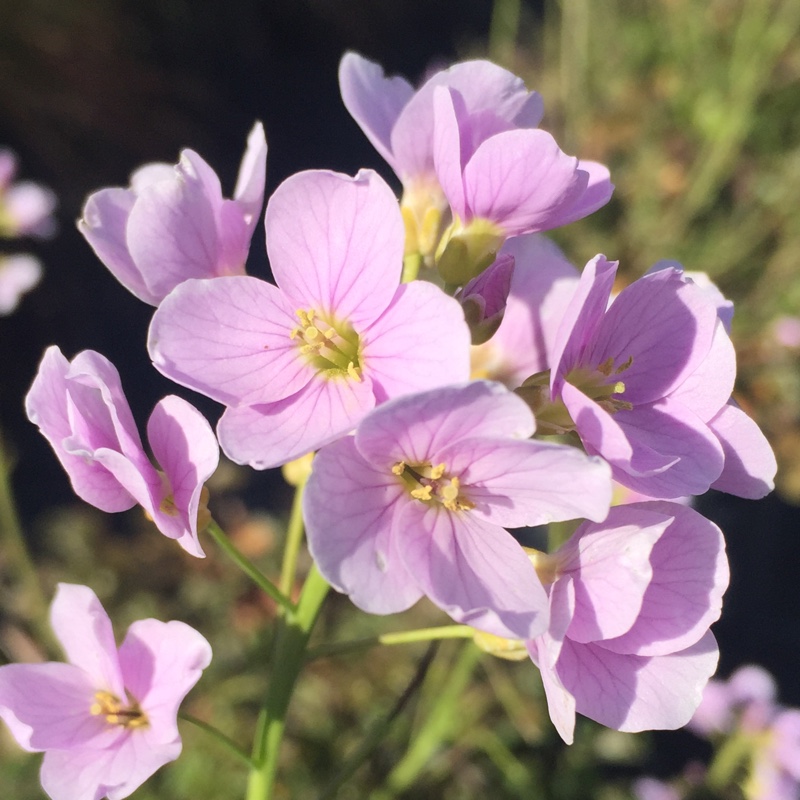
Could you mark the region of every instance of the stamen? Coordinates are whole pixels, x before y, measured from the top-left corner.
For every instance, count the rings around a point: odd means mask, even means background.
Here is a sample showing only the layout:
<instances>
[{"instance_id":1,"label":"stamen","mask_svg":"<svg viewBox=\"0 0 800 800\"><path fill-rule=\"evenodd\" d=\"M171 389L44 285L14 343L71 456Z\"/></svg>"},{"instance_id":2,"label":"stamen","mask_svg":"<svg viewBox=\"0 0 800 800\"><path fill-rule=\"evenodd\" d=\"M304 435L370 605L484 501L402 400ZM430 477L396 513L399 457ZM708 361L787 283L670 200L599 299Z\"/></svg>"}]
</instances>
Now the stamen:
<instances>
[{"instance_id":1,"label":"stamen","mask_svg":"<svg viewBox=\"0 0 800 800\"><path fill-rule=\"evenodd\" d=\"M400 476L404 473L406 466L404 462L400 461L395 464L391 469L392 473L398 476Z\"/></svg>"}]
</instances>

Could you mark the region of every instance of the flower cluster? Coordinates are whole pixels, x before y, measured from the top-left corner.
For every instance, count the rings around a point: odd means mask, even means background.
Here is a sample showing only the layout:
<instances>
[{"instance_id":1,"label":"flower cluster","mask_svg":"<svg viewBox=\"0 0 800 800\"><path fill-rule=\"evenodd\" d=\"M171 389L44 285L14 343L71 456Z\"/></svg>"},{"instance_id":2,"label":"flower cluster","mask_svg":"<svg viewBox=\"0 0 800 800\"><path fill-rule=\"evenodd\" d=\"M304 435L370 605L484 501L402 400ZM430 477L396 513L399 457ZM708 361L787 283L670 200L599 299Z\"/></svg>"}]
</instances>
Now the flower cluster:
<instances>
[{"instance_id":1,"label":"flower cluster","mask_svg":"<svg viewBox=\"0 0 800 800\"><path fill-rule=\"evenodd\" d=\"M576 711L622 731L678 727L689 721L718 659L710 625L717 619L728 578L723 536L717 527L677 499L715 488L755 499L771 490L775 469L773 454L756 425L731 401L736 363L728 329L730 306L708 282L663 263L612 298L617 265L599 254L579 273L541 232L578 220L607 203L613 190L606 167L565 155L550 134L539 129L542 99L508 71L482 60L464 63L434 74L418 89L352 52L340 64L340 84L345 105L403 183L401 200L376 172L304 171L285 180L266 202L266 243L275 284L245 274L246 252L263 203L267 146L260 123L251 132L232 200L224 199L217 176L199 155L186 149L175 167L153 163L133 173L130 188L106 188L88 198L79 228L105 265L138 298L156 307L147 340L152 363L163 375L224 405L216 438L232 461L265 470L316 451L302 506L312 555L325 580L370 614L395 614L425 596L456 621L473 627L479 646L504 656L530 658L541 672L552 719L564 740L572 741ZM140 504L162 532L200 556L198 533L209 519L201 491L217 464L217 441L200 413L175 396L159 402L147 427L158 470L145 454L113 365L89 350L70 361L51 347L27 398L28 414L48 438L82 499L110 512ZM103 683L91 682L100 716L113 726L114 742L134 741L138 720L156 717L122 667ZM22 731L16 695L0 692L0 710L25 746L62 753L68 745ZM570 530L545 552L525 549L515 529L554 523ZM110 797L123 797L135 781L94 776ZM613 478L640 501L611 508Z\"/></svg>"},{"instance_id":2,"label":"flower cluster","mask_svg":"<svg viewBox=\"0 0 800 800\"><path fill-rule=\"evenodd\" d=\"M35 183L26 181L18 182L14 180L18 167L17 157L9 150L0 148L0 239L14 239L22 237L46 238L53 235L56 229L53 213L56 206L56 198L52 191ZM10 315L17 306L22 295L34 288L41 280L42 268L37 258L29 254L0 254L0 316Z\"/></svg>"}]
</instances>

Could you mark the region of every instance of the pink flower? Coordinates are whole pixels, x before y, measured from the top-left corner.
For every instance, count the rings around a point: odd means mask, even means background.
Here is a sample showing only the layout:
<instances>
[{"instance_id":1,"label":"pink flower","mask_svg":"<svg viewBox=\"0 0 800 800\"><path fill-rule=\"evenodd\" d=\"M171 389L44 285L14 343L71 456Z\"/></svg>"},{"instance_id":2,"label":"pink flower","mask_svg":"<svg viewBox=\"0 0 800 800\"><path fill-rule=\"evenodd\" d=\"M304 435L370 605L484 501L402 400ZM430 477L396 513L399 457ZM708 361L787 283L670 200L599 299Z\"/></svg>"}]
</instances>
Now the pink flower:
<instances>
[{"instance_id":1,"label":"pink flower","mask_svg":"<svg viewBox=\"0 0 800 800\"><path fill-rule=\"evenodd\" d=\"M26 236L48 238L56 232L56 225L53 215L57 202L56 196L51 190L32 182L13 182L18 166L16 156L9 150L0 148L0 237L12 238Z\"/></svg>"},{"instance_id":2,"label":"pink flower","mask_svg":"<svg viewBox=\"0 0 800 800\"><path fill-rule=\"evenodd\" d=\"M51 606L51 624L66 653L68 663L13 664L0 667L0 715L21 747L32 752L45 752L40 776L43 788L53 800L119 800L130 795L161 766L178 758L182 747L177 725L178 706L212 659L210 645L199 633L180 621L139 620L131 625L121 646L116 647L110 619L89 587L61 583Z\"/></svg>"},{"instance_id":3,"label":"pink flower","mask_svg":"<svg viewBox=\"0 0 800 800\"><path fill-rule=\"evenodd\" d=\"M148 347L155 365L163 374L228 406L217 428L222 448L232 460L259 468L275 467L320 447L353 429L375 405L395 396L467 379L470 336L459 304L431 283L420 281L399 285L405 231L392 190L372 171L362 171L354 178L331 172L311 171L289 177L270 198L266 214L268 255L278 286L247 276L183 283L164 301L152 320Z\"/></svg>"},{"instance_id":4,"label":"pink flower","mask_svg":"<svg viewBox=\"0 0 800 800\"><path fill-rule=\"evenodd\" d=\"M424 594L455 619L496 635L530 639L547 626L546 596L524 551L505 528L582 517L603 519L609 507L610 487L607 465L572 448L529 440L534 430L534 419L522 401L498 383L476 382L398 398L375 410L361 422L355 433L322 449L315 458L303 502L310 549L322 574L338 590L348 594L356 605L370 613L385 614L406 610Z\"/></svg>"},{"instance_id":5,"label":"pink flower","mask_svg":"<svg viewBox=\"0 0 800 800\"><path fill-rule=\"evenodd\" d=\"M36 377L26 398L26 413L50 443L69 476L74 490L83 500L107 512L124 511L139 503L163 534L174 539L193 556L204 556L197 534L203 484L215 471L218 461L218 445L209 424L190 404L176 396L165 397L156 406L147 425L149 443L162 471L153 466L145 453L115 367L100 354L89 350L81 352L69 363L57 347L52 346L45 352Z\"/></svg>"},{"instance_id":6,"label":"pink flower","mask_svg":"<svg viewBox=\"0 0 800 800\"><path fill-rule=\"evenodd\" d=\"M31 290L39 283L42 273L42 268L38 259L31 255L22 254L9 256L0 256L0 316L10 315L16 308L23 294Z\"/></svg>"},{"instance_id":7,"label":"pink flower","mask_svg":"<svg viewBox=\"0 0 800 800\"><path fill-rule=\"evenodd\" d=\"M243 275L251 238L261 212L264 197L267 145L261 123L256 123L251 131L232 200L223 198L218 177L209 165L194 151L186 149L175 166L159 163L147 164L132 174L130 188L107 188L90 195L77 226L100 259L123 285L141 300L155 306L177 285L190 278L210 278L225 275Z\"/></svg>"},{"instance_id":8,"label":"pink flower","mask_svg":"<svg viewBox=\"0 0 800 800\"><path fill-rule=\"evenodd\" d=\"M547 633L527 643L530 656L540 668L551 718L563 739L571 744L576 711L612 728L624 731L679 727L687 723L700 702L702 690L716 666L719 651L708 626L718 618L729 575L721 530L690 508L665 501L613 507L604 523L584 523L561 549L550 555L538 553L533 557L539 575L548 586L551 622Z\"/></svg>"},{"instance_id":9,"label":"pink flower","mask_svg":"<svg viewBox=\"0 0 800 800\"><path fill-rule=\"evenodd\" d=\"M772 489L776 465L772 450L754 422L730 401L736 369L733 346L718 313L715 298L672 267L653 272L627 287L608 305L617 266L600 255L588 264L556 338L551 356L550 394L555 407L537 412L540 419L559 418L558 403L563 404L565 428L574 425L589 453L602 455L611 465L616 481L647 496L669 498L702 493L711 487L749 498L761 497Z\"/></svg>"}]
</instances>

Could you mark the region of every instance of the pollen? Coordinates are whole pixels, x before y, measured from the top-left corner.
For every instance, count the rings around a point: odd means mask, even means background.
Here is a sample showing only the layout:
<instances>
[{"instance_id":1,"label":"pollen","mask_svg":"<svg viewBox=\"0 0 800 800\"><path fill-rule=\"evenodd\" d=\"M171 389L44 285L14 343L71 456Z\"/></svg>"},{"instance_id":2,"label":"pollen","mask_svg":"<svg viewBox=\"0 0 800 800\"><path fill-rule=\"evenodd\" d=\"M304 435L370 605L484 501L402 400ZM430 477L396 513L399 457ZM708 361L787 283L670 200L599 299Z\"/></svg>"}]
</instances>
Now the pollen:
<instances>
[{"instance_id":1,"label":"pollen","mask_svg":"<svg viewBox=\"0 0 800 800\"><path fill-rule=\"evenodd\" d=\"M359 336L349 323L339 320L327 313L321 313L314 309L298 309L295 313L300 323L289 331L289 339L296 343L300 354L316 371L318 376L327 379L343 378L358 382L362 381L362 344Z\"/></svg>"},{"instance_id":2,"label":"pollen","mask_svg":"<svg viewBox=\"0 0 800 800\"><path fill-rule=\"evenodd\" d=\"M104 716L107 723L114 725L119 725L125 728L140 728L149 726L149 720L146 714L141 709L137 701L128 695L126 705L115 695L107 691L101 690L94 694L95 701L90 706L89 711L92 716Z\"/></svg>"},{"instance_id":3,"label":"pollen","mask_svg":"<svg viewBox=\"0 0 800 800\"><path fill-rule=\"evenodd\" d=\"M428 504L437 504L452 512L464 511L474 508L475 504L462 494L461 482L459 476L448 476L446 464L441 463L437 465L425 464L409 465L402 461L395 463L391 469L393 474L398 476L412 498Z\"/></svg>"}]
</instances>

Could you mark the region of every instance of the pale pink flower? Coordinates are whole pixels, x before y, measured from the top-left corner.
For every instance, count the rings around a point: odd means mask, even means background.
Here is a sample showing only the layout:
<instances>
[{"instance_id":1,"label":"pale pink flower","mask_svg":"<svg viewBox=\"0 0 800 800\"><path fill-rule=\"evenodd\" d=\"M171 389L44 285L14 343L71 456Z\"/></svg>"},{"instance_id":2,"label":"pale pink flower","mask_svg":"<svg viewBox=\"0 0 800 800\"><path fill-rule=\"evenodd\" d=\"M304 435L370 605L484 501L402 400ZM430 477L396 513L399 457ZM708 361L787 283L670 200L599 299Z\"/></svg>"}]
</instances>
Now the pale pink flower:
<instances>
[{"instance_id":1,"label":"pale pink flower","mask_svg":"<svg viewBox=\"0 0 800 800\"><path fill-rule=\"evenodd\" d=\"M0 256L0 316L10 315L16 308L22 296L36 286L42 278L42 268L38 259L31 255L24 254L7 256Z\"/></svg>"},{"instance_id":2,"label":"pale pink flower","mask_svg":"<svg viewBox=\"0 0 800 800\"><path fill-rule=\"evenodd\" d=\"M36 377L26 398L26 409L29 419L37 425L50 443L69 476L74 490L83 500L107 512L124 511L139 503L164 535L176 539L182 547L195 556L204 556L198 537L198 519L204 482L212 475L218 465L218 446L212 430L203 416L187 402L173 395L163 398L156 406L148 422L147 431L151 449L160 466L160 471L155 468L145 453L116 369L105 357L93 351L82 351L69 363L57 347L52 346L45 352Z\"/></svg>"},{"instance_id":3,"label":"pale pink flower","mask_svg":"<svg viewBox=\"0 0 800 800\"><path fill-rule=\"evenodd\" d=\"M43 788L53 800L120 800L130 795L161 766L178 758L182 748L177 723L178 706L211 661L211 648L203 636L183 622L148 619L133 622L120 648L116 646L110 620L94 593L88 587L61 583L51 606L51 625L66 654L68 663L13 664L0 667L0 715L22 749L45 753L40 776Z\"/></svg>"},{"instance_id":4,"label":"pale pink flower","mask_svg":"<svg viewBox=\"0 0 800 800\"><path fill-rule=\"evenodd\" d=\"M53 214L57 204L57 198L51 190L31 181L13 182L18 168L17 157L9 150L0 148L0 237L13 238L25 236L48 238L56 232L57 227Z\"/></svg>"},{"instance_id":5,"label":"pale pink flower","mask_svg":"<svg viewBox=\"0 0 800 800\"><path fill-rule=\"evenodd\" d=\"M222 448L232 460L259 468L277 466L312 451L350 431L376 405L392 397L467 379L469 371L469 332L458 302L423 280L400 285L405 231L395 196L386 183L371 171L361 171L355 178L327 171L309 171L292 176L273 193L266 211L267 249L277 286L249 276L184 282L157 309L150 328L149 348L154 364L165 375L228 406L217 428Z\"/></svg>"},{"instance_id":6,"label":"pale pink flower","mask_svg":"<svg viewBox=\"0 0 800 800\"><path fill-rule=\"evenodd\" d=\"M338 590L348 594L356 605L371 613L385 614L405 610L425 595L455 619L499 636L530 638L547 626L546 597L526 553L505 528L583 517L602 519L609 509L610 485L607 465L570 447L530 440L536 424L526 404L499 384L480 381L397 398L372 411L360 424L355 433L323 448L316 456L304 497L304 512L311 551L322 574Z\"/></svg>"},{"instance_id":7,"label":"pale pink flower","mask_svg":"<svg viewBox=\"0 0 800 800\"><path fill-rule=\"evenodd\" d=\"M678 728L687 723L700 702L702 690L717 666L718 650L709 626L718 618L729 575L722 534L718 527L690 508L673 503L653 502L613 507L604 523L583 523L567 543L553 554L536 553L532 558L547 589L550 603L550 626L546 633L527 643L529 653L541 672L550 715L559 733L568 744L572 742L576 711L612 728L624 731Z\"/></svg>"},{"instance_id":8,"label":"pale pink flower","mask_svg":"<svg viewBox=\"0 0 800 800\"><path fill-rule=\"evenodd\" d=\"M257 122L250 133L232 199L224 199L217 175L201 156L189 149L183 150L176 166L156 162L144 166L132 174L129 188L106 188L92 194L87 200L78 227L99 258L125 287L141 300L155 306L177 285L188 279L243 274L253 232L259 220L264 198L267 145L262 124Z\"/></svg>"}]
</instances>

